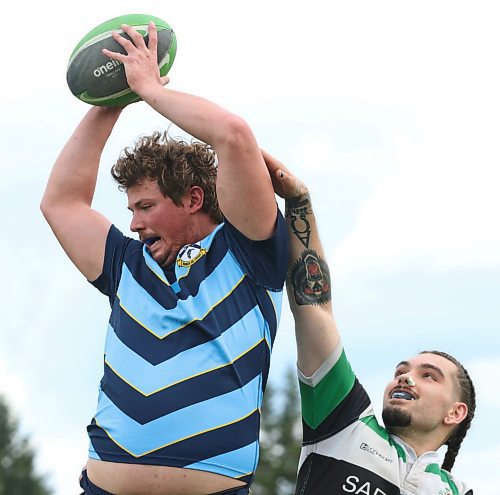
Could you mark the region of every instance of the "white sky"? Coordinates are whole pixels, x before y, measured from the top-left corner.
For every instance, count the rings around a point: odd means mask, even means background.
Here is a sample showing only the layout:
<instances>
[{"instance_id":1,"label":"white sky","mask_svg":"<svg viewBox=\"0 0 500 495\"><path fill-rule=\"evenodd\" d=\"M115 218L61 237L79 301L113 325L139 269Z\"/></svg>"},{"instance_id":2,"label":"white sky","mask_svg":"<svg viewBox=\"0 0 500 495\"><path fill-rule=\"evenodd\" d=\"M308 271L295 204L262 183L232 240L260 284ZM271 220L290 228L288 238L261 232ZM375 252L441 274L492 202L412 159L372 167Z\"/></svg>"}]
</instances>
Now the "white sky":
<instances>
[{"instance_id":1,"label":"white sky","mask_svg":"<svg viewBox=\"0 0 500 495\"><path fill-rule=\"evenodd\" d=\"M77 477L86 457L86 425L94 412L109 305L71 266L42 219L38 206L53 160L88 107L74 99L66 85L65 68L73 47L89 29L109 18L126 13L150 13L167 20L178 34L178 55L170 74L172 88L203 95L244 116L252 126L260 144L283 160L309 183L334 281L335 312L349 356L359 376L377 404L396 363L427 347L450 351L468 367L477 386L478 413L453 472L470 483L478 494L496 492L495 466L500 463L500 438L490 433L500 412L500 403L489 382L500 371L500 231L499 226L500 136L500 71L498 61L500 7L496 1L341 1L206 2L199 0L180 2L98 2L91 0L75 14L74 3L58 4L57 9L38 2L23 5L22 16L14 3L3 7L6 28L0 84L2 168L1 199L4 226L0 235L0 254L4 262L0 292L0 383L37 451L39 472L46 473L56 495L78 492ZM124 198L109 177L109 169L120 150L141 135L168 125L142 103L127 109L105 151L94 205L127 232L129 218ZM286 367L294 365L293 324L286 303L269 378L278 384Z\"/></svg>"}]
</instances>

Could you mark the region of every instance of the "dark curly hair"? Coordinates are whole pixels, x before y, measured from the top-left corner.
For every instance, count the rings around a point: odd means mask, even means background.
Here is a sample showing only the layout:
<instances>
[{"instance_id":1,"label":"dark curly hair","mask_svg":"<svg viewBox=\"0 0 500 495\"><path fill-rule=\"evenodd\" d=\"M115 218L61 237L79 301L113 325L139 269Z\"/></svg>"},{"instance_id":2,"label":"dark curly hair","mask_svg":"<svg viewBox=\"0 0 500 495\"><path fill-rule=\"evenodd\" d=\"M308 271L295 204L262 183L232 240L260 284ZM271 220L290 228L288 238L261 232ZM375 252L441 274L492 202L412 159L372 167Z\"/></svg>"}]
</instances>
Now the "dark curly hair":
<instances>
[{"instance_id":1,"label":"dark curly hair","mask_svg":"<svg viewBox=\"0 0 500 495\"><path fill-rule=\"evenodd\" d=\"M424 351L419 354L434 354L445 358L452 362L457 368L457 382L460 392L460 401L465 403L468 408L468 413L465 419L457 426L452 434L446 442L447 447L447 451L441 467L445 470L451 471L462 442L471 425L472 420L474 416L476 407L476 397L474 385L467 371L461 363L454 357L444 352L433 350L431 351Z\"/></svg>"},{"instance_id":2,"label":"dark curly hair","mask_svg":"<svg viewBox=\"0 0 500 495\"><path fill-rule=\"evenodd\" d=\"M222 223L222 214L219 208L216 192L217 158L214 150L207 144L197 141L187 142L181 139L170 138L166 132L155 131L152 135L141 137L135 144L134 148L125 148L117 161L111 170L111 175L118 183L121 190L126 190L145 179L156 180L162 193L169 198L179 207L182 203L182 197L191 186L196 185L203 189L204 193L203 211L207 213L216 223Z\"/></svg>"}]
</instances>

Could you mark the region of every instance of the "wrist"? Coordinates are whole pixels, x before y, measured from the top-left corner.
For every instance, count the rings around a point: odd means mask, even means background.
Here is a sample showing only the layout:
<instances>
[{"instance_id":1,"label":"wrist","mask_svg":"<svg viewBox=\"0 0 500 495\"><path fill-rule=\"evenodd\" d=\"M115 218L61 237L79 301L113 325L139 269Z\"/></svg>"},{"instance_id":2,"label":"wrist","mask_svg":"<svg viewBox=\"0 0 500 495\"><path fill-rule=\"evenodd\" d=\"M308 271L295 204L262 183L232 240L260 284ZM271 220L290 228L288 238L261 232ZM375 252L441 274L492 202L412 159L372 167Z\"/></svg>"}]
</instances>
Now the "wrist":
<instances>
[{"instance_id":1,"label":"wrist","mask_svg":"<svg viewBox=\"0 0 500 495\"><path fill-rule=\"evenodd\" d=\"M150 102L156 100L160 93L166 89L159 82L153 83L148 82L148 83L141 85L135 86L131 89L143 100L149 103Z\"/></svg>"},{"instance_id":2,"label":"wrist","mask_svg":"<svg viewBox=\"0 0 500 495\"><path fill-rule=\"evenodd\" d=\"M96 106L91 106L93 107L89 110L89 114L93 114L95 116L100 119L106 118L111 119L117 119L125 107L118 107Z\"/></svg>"},{"instance_id":3,"label":"wrist","mask_svg":"<svg viewBox=\"0 0 500 495\"><path fill-rule=\"evenodd\" d=\"M285 198L285 208L288 210L298 208L305 206L311 205L311 200L309 192L306 187L305 189L300 190L301 194L299 196L291 198Z\"/></svg>"}]
</instances>

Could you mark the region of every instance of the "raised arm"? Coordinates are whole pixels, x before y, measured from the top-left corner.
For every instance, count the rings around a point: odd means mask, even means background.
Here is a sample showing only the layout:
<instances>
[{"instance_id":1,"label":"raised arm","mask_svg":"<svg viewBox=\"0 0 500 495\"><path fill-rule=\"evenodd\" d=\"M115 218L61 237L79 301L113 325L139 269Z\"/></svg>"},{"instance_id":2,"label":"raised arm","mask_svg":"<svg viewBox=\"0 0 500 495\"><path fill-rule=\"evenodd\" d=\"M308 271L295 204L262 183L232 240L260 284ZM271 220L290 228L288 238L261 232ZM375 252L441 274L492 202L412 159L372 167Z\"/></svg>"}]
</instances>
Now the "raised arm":
<instances>
[{"instance_id":1,"label":"raised arm","mask_svg":"<svg viewBox=\"0 0 500 495\"><path fill-rule=\"evenodd\" d=\"M157 34L155 26L152 22L149 27L149 43L146 47L143 37L132 28L124 25L122 29L132 40L131 42L115 33L114 39L126 49L127 55L103 50L104 55L124 63L129 85L139 96L153 108L192 136L212 146L218 155L217 195L222 212L229 221L250 239L259 240L268 238L272 235L275 223L277 208L271 182L257 142L251 130L244 120L219 106L205 99L163 87L166 78L160 78L156 60Z\"/></svg>"},{"instance_id":2,"label":"raised arm","mask_svg":"<svg viewBox=\"0 0 500 495\"><path fill-rule=\"evenodd\" d=\"M319 236L310 196L306 186L281 163L262 149L262 154L270 174L275 191L280 196L285 199L285 213L290 241L289 271L287 277L287 290L290 307L294 317L298 352L298 366L304 375L311 376L332 353L338 342L339 336L332 312L330 275Z\"/></svg>"},{"instance_id":3,"label":"raised arm","mask_svg":"<svg viewBox=\"0 0 500 495\"><path fill-rule=\"evenodd\" d=\"M71 260L87 279L94 280L101 274L103 265L105 244L111 222L98 212L90 208L94 194L100 157L106 142L120 114L121 109L92 107L85 116L72 135L55 162L40 206L45 217L61 245Z\"/></svg>"}]
</instances>

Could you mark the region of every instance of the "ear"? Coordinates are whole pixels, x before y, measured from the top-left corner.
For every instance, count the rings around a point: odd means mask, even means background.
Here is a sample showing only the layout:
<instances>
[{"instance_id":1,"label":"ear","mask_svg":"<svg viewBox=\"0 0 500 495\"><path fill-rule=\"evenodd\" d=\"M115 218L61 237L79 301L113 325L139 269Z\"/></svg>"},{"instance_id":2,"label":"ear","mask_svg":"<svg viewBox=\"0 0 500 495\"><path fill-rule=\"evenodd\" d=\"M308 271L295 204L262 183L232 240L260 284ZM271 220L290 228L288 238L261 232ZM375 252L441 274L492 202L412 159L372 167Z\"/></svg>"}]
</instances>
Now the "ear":
<instances>
[{"instance_id":1,"label":"ear","mask_svg":"<svg viewBox=\"0 0 500 495\"><path fill-rule=\"evenodd\" d=\"M191 186L188 194L189 206L191 213L195 213L202 209L204 201L204 193L203 189L199 186Z\"/></svg>"},{"instance_id":2,"label":"ear","mask_svg":"<svg viewBox=\"0 0 500 495\"><path fill-rule=\"evenodd\" d=\"M444 424L448 426L453 426L458 424L462 422L467 416L468 412L468 408L466 404L462 402L455 402L450 410L443 420Z\"/></svg>"}]
</instances>

